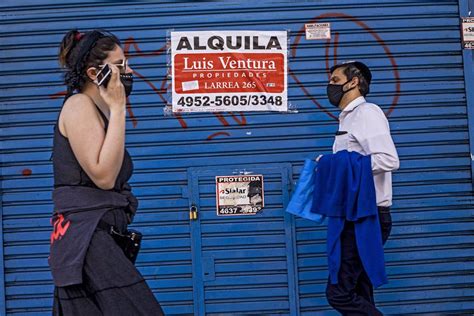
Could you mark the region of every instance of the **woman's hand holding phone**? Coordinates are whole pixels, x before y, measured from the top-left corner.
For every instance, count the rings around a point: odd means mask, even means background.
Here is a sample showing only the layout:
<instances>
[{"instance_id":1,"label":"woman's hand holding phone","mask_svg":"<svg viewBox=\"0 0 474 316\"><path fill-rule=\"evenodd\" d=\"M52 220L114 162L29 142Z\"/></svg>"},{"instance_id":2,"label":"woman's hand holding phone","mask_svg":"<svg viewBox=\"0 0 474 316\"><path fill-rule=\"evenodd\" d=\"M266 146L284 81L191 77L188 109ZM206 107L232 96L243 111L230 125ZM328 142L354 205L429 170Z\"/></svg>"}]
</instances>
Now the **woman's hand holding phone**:
<instances>
[{"instance_id":1,"label":"woman's hand holding phone","mask_svg":"<svg viewBox=\"0 0 474 316\"><path fill-rule=\"evenodd\" d=\"M104 84L99 85L99 91L100 95L107 105L108 105L111 112L118 111L125 111L126 98L125 94L124 87L120 80L120 72L117 66L112 64L106 65L111 69L110 79L104 88Z\"/></svg>"}]
</instances>

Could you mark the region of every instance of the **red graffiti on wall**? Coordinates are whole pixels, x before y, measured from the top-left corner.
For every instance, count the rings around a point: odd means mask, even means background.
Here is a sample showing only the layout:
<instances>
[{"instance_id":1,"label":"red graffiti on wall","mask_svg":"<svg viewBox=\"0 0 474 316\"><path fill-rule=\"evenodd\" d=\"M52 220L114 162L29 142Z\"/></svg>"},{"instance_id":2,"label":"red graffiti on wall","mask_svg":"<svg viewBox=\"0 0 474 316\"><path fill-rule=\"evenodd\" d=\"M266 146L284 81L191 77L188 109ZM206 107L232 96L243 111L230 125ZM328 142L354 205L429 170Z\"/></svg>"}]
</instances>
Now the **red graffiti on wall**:
<instances>
[{"instance_id":1,"label":"red graffiti on wall","mask_svg":"<svg viewBox=\"0 0 474 316\"><path fill-rule=\"evenodd\" d=\"M347 20L354 23L363 29L374 38L383 49L391 64L395 80L395 93L390 107L386 113L389 116L398 102L400 91L400 77L397 64L388 46L375 31L366 24L355 17L342 13L324 13L306 22L307 23L316 23L325 18L338 18ZM168 48L166 44L156 50L148 52L144 52L133 37L129 37L125 42L124 47L124 53L130 60L138 57L143 58L155 57L165 54ZM169 88L168 75L166 74L162 77L160 86L158 87L149 79L144 75L136 70L133 70L134 75L144 81L152 90L165 104L167 103L166 94ZM311 101L320 109L330 117L336 120L339 119L322 105L316 99L299 79L289 66L288 73L296 84ZM303 25L299 30L291 48L291 56L296 58L298 47L305 30ZM243 126L247 125L247 120L243 112L236 113L228 112L230 118L236 122L239 126ZM339 32L334 33L332 60L335 65L338 60ZM330 48L331 42L329 39L325 44L325 67L329 79L330 59ZM226 127L232 126L225 114L221 113L212 113L222 125ZM127 97L127 109L134 127L139 123L133 112L132 104ZM174 117L178 120L179 124L184 129L188 128L188 124L181 113L173 113ZM218 131L208 136L205 140L212 140L216 137L223 136L232 136L228 131ZM54 99L64 96L66 92L62 91L49 96Z\"/></svg>"},{"instance_id":2,"label":"red graffiti on wall","mask_svg":"<svg viewBox=\"0 0 474 316\"><path fill-rule=\"evenodd\" d=\"M26 168L22 170L22 175L24 176L28 176L32 175L32 170L28 168Z\"/></svg>"},{"instance_id":3,"label":"red graffiti on wall","mask_svg":"<svg viewBox=\"0 0 474 316\"><path fill-rule=\"evenodd\" d=\"M383 48L385 54L388 58L392 67L395 81L395 91L393 99L389 109L385 114L388 116L391 114L398 102L401 89L401 82L397 64L388 46L376 32L366 24L353 16L342 13L328 13L322 14L305 23L318 23L321 19L328 18L341 18L350 21L354 23L363 29L374 38L379 45ZM297 84L316 106L322 110L331 117L337 120L337 117L335 116L322 106L308 91L293 72L289 70L290 74ZM303 26L298 32L298 34L295 39L291 52L292 57L296 57L297 48L305 32L305 27ZM337 52L339 37L339 33L336 32L334 42L334 51L333 56L335 65L337 62ZM326 69L329 79L329 45L330 41L327 41L326 46Z\"/></svg>"},{"instance_id":4,"label":"red graffiti on wall","mask_svg":"<svg viewBox=\"0 0 474 316\"><path fill-rule=\"evenodd\" d=\"M144 53L136 42L134 38L131 37L126 40L124 47L124 52L127 58L131 59L137 57L155 57L165 53L168 48L166 44L157 50L148 53ZM167 93L168 83L168 77L166 74L162 79L160 88L158 88L149 80L143 75L135 70L133 74L142 79L160 98L166 105L167 101L164 95ZM244 113L239 113L240 119L234 113L230 113L230 116L240 125L246 125L247 123ZM173 113L174 116L178 121L182 128L187 128L188 126L181 113ZM217 113L213 113L221 123L224 126L229 126L230 124L226 119L223 114ZM209 136L206 140L210 140L217 136L221 135L230 136L230 134L226 132L218 132ZM131 51L130 47L134 47L134 52Z\"/></svg>"}]
</instances>

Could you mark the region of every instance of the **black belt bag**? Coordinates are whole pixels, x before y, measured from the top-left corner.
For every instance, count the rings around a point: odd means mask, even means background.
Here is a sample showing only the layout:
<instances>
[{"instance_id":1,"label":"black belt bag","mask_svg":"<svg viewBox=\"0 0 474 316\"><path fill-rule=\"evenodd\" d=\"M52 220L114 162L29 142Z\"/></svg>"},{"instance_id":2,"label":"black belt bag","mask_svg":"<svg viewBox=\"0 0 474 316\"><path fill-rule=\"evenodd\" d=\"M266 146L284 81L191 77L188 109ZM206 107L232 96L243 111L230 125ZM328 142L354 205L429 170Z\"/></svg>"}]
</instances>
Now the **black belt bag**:
<instances>
[{"instance_id":1,"label":"black belt bag","mask_svg":"<svg viewBox=\"0 0 474 316\"><path fill-rule=\"evenodd\" d=\"M113 238L117 244L123 251L126 257L133 263L135 263L137 257L140 249L142 237L141 233L133 229L127 230L123 233L121 233L112 225L110 225L100 220L98 227L102 229L107 231Z\"/></svg>"}]
</instances>

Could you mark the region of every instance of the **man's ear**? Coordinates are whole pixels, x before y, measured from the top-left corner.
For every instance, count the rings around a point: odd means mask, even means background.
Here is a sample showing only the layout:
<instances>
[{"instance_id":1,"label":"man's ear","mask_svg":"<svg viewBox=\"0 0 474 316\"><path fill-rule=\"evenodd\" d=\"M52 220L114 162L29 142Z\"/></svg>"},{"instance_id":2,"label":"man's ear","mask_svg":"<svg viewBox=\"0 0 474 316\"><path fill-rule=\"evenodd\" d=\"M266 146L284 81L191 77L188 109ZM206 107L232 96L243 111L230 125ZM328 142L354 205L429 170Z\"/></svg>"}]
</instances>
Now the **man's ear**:
<instances>
[{"instance_id":1,"label":"man's ear","mask_svg":"<svg viewBox=\"0 0 474 316\"><path fill-rule=\"evenodd\" d=\"M96 80L98 71L97 68L93 67L91 67L87 69L86 73L89 78L91 81L95 81Z\"/></svg>"},{"instance_id":2,"label":"man's ear","mask_svg":"<svg viewBox=\"0 0 474 316\"><path fill-rule=\"evenodd\" d=\"M351 88L356 87L360 84L360 80L359 77L355 76L354 76L351 81ZM352 85L352 83L354 83L355 81L355 85Z\"/></svg>"}]
</instances>

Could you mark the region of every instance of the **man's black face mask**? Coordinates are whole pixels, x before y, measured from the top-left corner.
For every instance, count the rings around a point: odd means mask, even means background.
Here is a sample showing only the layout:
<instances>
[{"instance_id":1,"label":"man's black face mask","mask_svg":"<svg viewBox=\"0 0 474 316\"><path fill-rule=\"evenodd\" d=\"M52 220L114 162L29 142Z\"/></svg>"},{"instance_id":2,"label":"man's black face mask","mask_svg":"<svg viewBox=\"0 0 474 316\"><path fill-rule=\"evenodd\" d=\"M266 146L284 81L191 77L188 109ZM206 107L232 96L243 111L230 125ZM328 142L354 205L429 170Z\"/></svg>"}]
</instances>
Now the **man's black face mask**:
<instances>
[{"instance_id":1,"label":"man's black face mask","mask_svg":"<svg viewBox=\"0 0 474 316\"><path fill-rule=\"evenodd\" d=\"M345 91L343 89L344 86L352 80L349 80L344 83L339 85L340 84L328 84L327 87L327 94L329 101L333 106L338 107L345 93L357 87L353 87Z\"/></svg>"}]
</instances>

